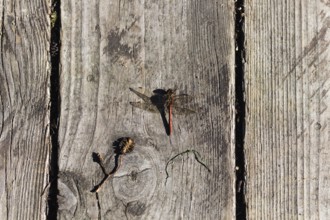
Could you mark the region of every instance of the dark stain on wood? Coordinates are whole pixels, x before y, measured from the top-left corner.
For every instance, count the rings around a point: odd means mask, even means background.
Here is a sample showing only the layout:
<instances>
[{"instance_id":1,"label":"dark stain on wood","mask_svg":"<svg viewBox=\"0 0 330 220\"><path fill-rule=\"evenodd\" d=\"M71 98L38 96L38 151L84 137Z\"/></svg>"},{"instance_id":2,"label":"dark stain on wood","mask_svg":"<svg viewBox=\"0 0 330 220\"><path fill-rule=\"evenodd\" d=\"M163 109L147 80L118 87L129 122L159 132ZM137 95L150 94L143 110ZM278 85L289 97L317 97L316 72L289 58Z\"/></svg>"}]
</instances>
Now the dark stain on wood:
<instances>
[{"instance_id":1,"label":"dark stain on wood","mask_svg":"<svg viewBox=\"0 0 330 220\"><path fill-rule=\"evenodd\" d=\"M139 201L135 201L133 202L129 202L127 205L126 209L127 213L128 213L134 216L141 216L146 211L147 207L145 203Z\"/></svg>"},{"instance_id":2,"label":"dark stain on wood","mask_svg":"<svg viewBox=\"0 0 330 220\"><path fill-rule=\"evenodd\" d=\"M137 60L138 58L139 53L140 49L140 43L133 43L132 47L127 44L120 42L122 41L122 37L127 33L126 29L120 31L118 27L110 31L108 38L108 45L104 48L103 52L109 54L112 58L113 62L116 62L120 57L124 57L133 61ZM137 40L140 41L140 39Z\"/></svg>"}]
</instances>

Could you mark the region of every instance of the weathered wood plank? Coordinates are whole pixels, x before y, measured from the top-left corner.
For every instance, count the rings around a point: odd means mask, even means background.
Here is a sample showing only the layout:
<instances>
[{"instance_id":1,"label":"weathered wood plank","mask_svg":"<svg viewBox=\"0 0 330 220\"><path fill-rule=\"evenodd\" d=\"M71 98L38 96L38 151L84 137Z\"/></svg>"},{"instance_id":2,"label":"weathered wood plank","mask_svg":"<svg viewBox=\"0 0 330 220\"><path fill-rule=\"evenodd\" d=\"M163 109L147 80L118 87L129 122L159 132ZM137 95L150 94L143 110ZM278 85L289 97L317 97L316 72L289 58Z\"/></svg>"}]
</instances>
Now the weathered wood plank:
<instances>
[{"instance_id":1,"label":"weathered wood plank","mask_svg":"<svg viewBox=\"0 0 330 220\"><path fill-rule=\"evenodd\" d=\"M50 39L49 8L48 1L24 1L0 0L0 113L0 208L0 219L46 219L47 194L44 190L48 182L49 138L49 131L48 127L49 115L48 107L49 101L49 45Z\"/></svg>"},{"instance_id":2,"label":"weathered wood plank","mask_svg":"<svg viewBox=\"0 0 330 220\"><path fill-rule=\"evenodd\" d=\"M246 83L246 108L247 112L246 135L247 191L248 219L330 219L330 123L330 112L328 106L330 102L329 91L330 87L329 72L330 50L329 45L330 10L328 1L319 0L311 1L306 0L296 1L256 1L246 1L246 44L247 48Z\"/></svg>"},{"instance_id":3,"label":"weathered wood plank","mask_svg":"<svg viewBox=\"0 0 330 220\"><path fill-rule=\"evenodd\" d=\"M202 2L198 0L180 1L137 1L121 0L93 1L65 1L61 3L62 32L61 63L61 115L59 140L60 144L59 165L60 172L59 187L59 219L180 219L232 219L234 215L234 160L231 142L231 120L232 88L230 84L233 80L234 56L233 2L210 0ZM129 101L141 100L127 88L165 89L178 86L179 91L188 93L196 97L195 104L201 107L198 114L185 117L174 116L174 133L170 138L166 135L160 114L153 114L130 106ZM130 135L136 142L135 150L123 158L123 164L120 170L101 190L97 196L89 191L103 178L102 171L92 159L92 152L98 152L105 156L106 166L109 171L114 162L112 144L116 139ZM165 164L170 158L187 149L194 149L200 153L203 161L212 170L211 174L195 160L193 154L186 154L175 159L168 169L170 175L165 186Z\"/></svg>"}]
</instances>

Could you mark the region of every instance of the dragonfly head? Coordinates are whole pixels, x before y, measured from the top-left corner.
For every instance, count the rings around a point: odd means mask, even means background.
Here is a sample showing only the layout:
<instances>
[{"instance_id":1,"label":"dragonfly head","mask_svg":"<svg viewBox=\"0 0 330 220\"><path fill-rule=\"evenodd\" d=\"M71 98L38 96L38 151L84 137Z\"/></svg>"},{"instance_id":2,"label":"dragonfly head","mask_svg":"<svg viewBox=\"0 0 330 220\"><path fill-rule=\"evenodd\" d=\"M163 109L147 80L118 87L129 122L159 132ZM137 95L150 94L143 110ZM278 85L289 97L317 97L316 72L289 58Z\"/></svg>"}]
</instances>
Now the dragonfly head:
<instances>
[{"instance_id":1,"label":"dragonfly head","mask_svg":"<svg viewBox=\"0 0 330 220\"><path fill-rule=\"evenodd\" d=\"M175 94L176 90L174 89L168 89L166 92L166 93L167 96L171 96Z\"/></svg>"}]
</instances>

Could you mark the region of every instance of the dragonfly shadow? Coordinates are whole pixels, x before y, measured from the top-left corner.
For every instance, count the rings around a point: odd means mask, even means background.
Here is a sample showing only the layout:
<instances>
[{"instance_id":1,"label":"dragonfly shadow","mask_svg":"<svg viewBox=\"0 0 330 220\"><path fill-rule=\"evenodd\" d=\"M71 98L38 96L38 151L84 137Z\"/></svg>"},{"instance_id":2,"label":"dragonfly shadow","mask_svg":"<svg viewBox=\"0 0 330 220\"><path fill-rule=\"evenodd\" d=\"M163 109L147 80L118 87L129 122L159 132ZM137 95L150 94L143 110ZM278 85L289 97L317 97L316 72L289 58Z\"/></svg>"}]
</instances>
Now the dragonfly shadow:
<instances>
[{"instance_id":1,"label":"dragonfly shadow","mask_svg":"<svg viewBox=\"0 0 330 220\"><path fill-rule=\"evenodd\" d=\"M167 135L169 136L170 134L170 129L169 122L166 117L166 114L164 108L160 111L160 114L162 119L163 125L165 129Z\"/></svg>"},{"instance_id":2,"label":"dragonfly shadow","mask_svg":"<svg viewBox=\"0 0 330 220\"><path fill-rule=\"evenodd\" d=\"M153 94L150 98L151 103L155 106L156 106L161 116L163 125L165 129L166 134L169 136L170 134L170 129L169 122L166 117L166 113L165 109L166 101L165 94L166 96L166 91L162 89L157 89L153 91L154 95Z\"/></svg>"},{"instance_id":3,"label":"dragonfly shadow","mask_svg":"<svg viewBox=\"0 0 330 220\"><path fill-rule=\"evenodd\" d=\"M166 91L162 89L157 89L153 91L153 95L149 97L144 94L137 91L131 88L129 89L138 96L143 99L144 102L130 102L131 105L138 108L151 112L155 113L159 112L161 116L163 124L164 127L167 135L170 135L170 131L169 122L166 117Z\"/></svg>"},{"instance_id":4,"label":"dragonfly shadow","mask_svg":"<svg viewBox=\"0 0 330 220\"><path fill-rule=\"evenodd\" d=\"M151 103L155 106L156 106L159 112L160 112L165 110L166 100L166 91L162 89L157 89L153 91L154 95L153 94L150 98Z\"/></svg>"},{"instance_id":5,"label":"dragonfly shadow","mask_svg":"<svg viewBox=\"0 0 330 220\"><path fill-rule=\"evenodd\" d=\"M154 94L164 96L166 95L167 91L163 89L155 89L153 92Z\"/></svg>"}]
</instances>

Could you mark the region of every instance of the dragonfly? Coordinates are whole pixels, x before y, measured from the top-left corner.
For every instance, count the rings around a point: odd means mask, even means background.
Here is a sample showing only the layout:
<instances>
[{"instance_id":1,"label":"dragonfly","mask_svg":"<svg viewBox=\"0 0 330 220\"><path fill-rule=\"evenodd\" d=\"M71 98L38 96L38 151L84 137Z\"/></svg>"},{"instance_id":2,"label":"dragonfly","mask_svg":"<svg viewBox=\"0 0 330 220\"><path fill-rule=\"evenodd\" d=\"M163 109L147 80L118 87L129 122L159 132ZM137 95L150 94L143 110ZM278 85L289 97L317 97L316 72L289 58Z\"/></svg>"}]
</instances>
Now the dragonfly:
<instances>
[{"instance_id":1,"label":"dragonfly","mask_svg":"<svg viewBox=\"0 0 330 220\"><path fill-rule=\"evenodd\" d=\"M160 112L164 116L166 111L168 115L168 135L171 135L173 129L172 122L173 114L181 115L185 115L195 113L197 113L193 110L183 106L187 104L193 100L193 97L187 94L176 94L176 89L169 89L165 91L163 90L155 90L154 93L156 94L150 97L131 88L129 89L145 102L129 102L132 106L151 112L155 113Z\"/></svg>"}]
</instances>

